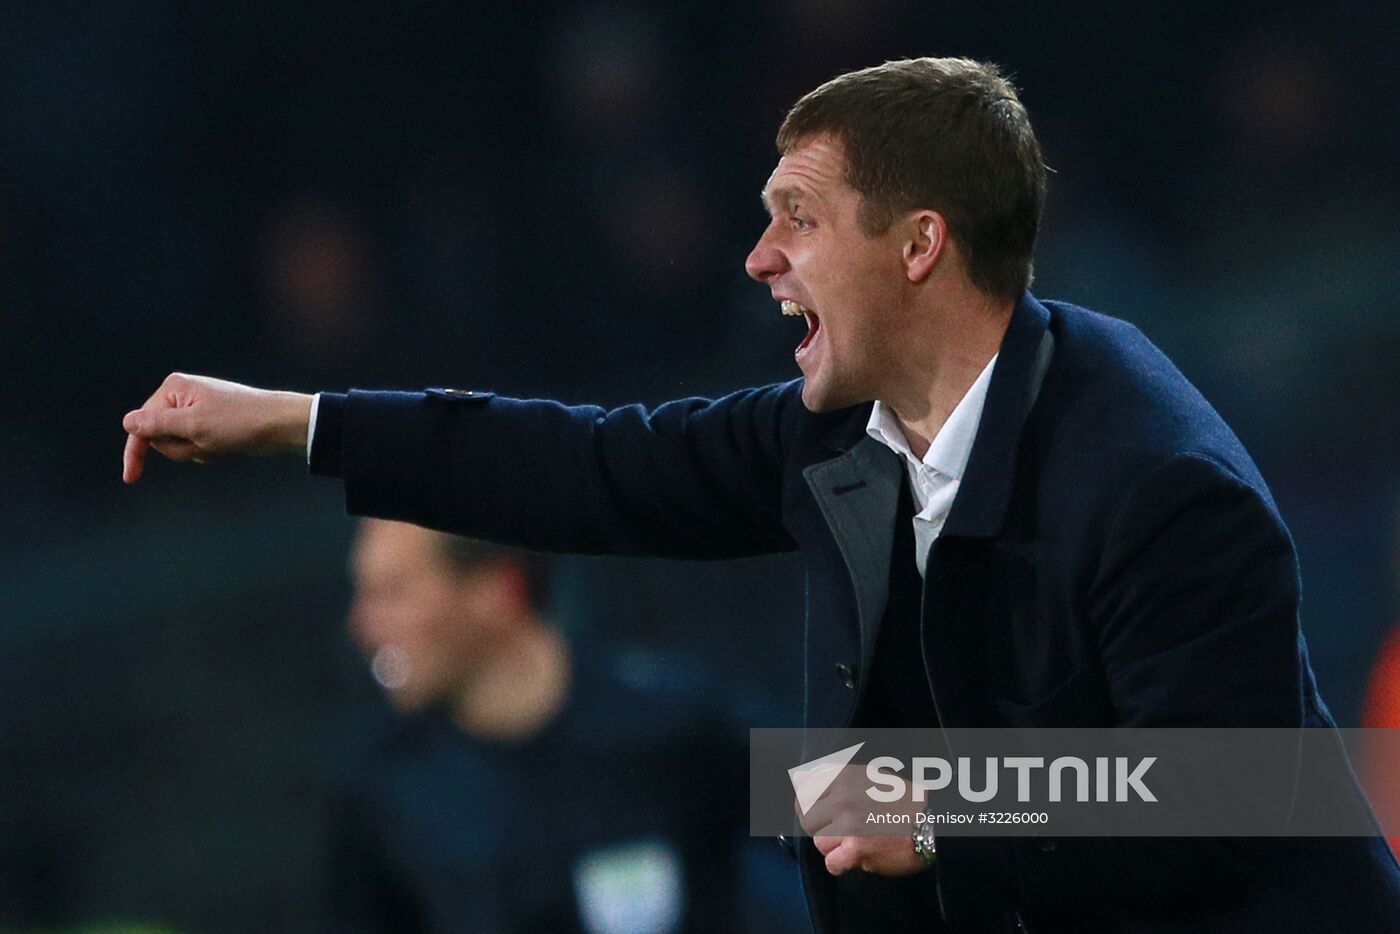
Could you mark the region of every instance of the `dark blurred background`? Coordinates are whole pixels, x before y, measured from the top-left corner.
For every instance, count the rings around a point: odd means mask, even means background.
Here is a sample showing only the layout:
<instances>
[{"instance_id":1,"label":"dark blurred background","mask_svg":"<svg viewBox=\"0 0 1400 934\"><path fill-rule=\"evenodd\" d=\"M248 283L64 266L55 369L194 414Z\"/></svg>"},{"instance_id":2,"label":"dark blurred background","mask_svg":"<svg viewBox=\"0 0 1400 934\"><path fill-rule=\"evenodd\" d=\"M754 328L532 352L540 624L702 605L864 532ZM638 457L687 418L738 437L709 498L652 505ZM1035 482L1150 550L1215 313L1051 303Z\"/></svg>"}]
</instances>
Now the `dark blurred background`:
<instances>
[{"instance_id":1,"label":"dark blurred background","mask_svg":"<svg viewBox=\"0 0 1400 934\"><path fill-rule=\"evenodd\" d=\"M157 463L136 489L119 484L120 419L174 369L299 390L453 385L590 402L657 401L796 376L790 353L799 336L741 264L766 219L756 196L774 162L773 131L795 97L835 73L897 57L950 53L998 61L1016 77L1054 171L1034 290L1134 321L1200 386L1255 454L1296 536L1304 579L1304 626L1324 695L1341 723L1355 725L1370 663L1397 614L1400 319L1393 294L1400 209L1400 5L1379 3L965 4L817 0L374 4L256 0L229 4L9 2L0 9L0 594L0 926L60 927L120 917L193 930L305 929L314 920L327 763L334 760L342 711L371 692L344 636L346 519L336 483L309 480L296 462L230 462L200 469ZM567 559L558 565L556 605L572 633L639 646L712 674L753 726L795 725L801 713L801 575L788 558L719 566Z\"/></svg>"}]
</instances>

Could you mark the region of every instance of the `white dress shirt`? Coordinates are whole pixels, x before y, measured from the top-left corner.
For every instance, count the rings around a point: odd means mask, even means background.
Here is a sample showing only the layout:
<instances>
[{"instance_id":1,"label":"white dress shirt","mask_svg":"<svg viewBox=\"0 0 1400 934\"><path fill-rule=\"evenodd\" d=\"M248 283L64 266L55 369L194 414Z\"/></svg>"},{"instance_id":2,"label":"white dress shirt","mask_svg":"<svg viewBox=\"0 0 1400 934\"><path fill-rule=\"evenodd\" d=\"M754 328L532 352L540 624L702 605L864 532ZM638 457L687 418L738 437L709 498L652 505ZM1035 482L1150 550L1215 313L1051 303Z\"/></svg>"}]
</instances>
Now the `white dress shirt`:
<instances>
[{"instance_id":1,"label":"white dress shirt","mask_svg":"<svg viewBox=\"0 0 1400 934\"><path fill-rule=\"evenodd\" d=\"M907 469L916 512L913 520L915 536L915 559L920 575L924 574L929 549L939 534L948 515L970 456L997 356L994 355L953 410L930 444L922 460L916 458L893 412L879 401L875 402L867 427L867 434L902 456Z\"/></svg>"},{"instance_id":2,"label":"white dress shirt","mask_svg":"<svg viewBox=\"0 0 1400 934\"><path fill-rule=\"evenodd\" d=\"M306 448L306 455L307 463L310 464L312 447L321 397L321 393L314 393L309 415Z\"/></svg>"}]
</instances>

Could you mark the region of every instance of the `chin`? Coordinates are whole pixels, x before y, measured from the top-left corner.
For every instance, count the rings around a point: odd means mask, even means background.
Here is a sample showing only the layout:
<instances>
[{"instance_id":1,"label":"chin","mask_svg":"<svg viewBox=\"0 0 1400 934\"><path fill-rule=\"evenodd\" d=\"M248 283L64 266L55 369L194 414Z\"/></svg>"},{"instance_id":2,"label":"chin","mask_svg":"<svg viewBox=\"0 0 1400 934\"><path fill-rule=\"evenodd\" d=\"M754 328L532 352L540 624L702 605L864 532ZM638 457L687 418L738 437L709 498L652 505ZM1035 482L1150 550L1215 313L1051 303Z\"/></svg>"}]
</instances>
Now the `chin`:
<instances>
[{"instance_id":1,"label":"chin","mask_svg":"<svg viewBox=\"0 0 1400 934\"><path fill-rule=\"evenodd\" d=\"M427 705L424 698L410 691L401 688L383 691L385 696L391 707L400 713L414 713L424 709Z\"/></svg>"},{"instance_id":2,"label":"chin","mask_svg":"<svg viewBox=\"0 0 1400 934\"><path fill-rule=\"evenodd\" d=\"M816 413L831 411L833 407L829 405L824 393L810 381L804 381L801 391L801 400L804 406L809 412Z\"/></svg>"}]
</instances>

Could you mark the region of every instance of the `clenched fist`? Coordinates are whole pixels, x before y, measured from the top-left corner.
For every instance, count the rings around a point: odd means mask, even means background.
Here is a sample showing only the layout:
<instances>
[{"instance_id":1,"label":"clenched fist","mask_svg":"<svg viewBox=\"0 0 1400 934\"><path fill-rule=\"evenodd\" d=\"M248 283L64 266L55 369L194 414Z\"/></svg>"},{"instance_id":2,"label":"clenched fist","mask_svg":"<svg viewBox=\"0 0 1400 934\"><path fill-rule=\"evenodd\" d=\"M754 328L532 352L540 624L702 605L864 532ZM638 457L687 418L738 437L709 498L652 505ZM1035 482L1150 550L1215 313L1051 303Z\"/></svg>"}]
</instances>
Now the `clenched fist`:
<instances>
[{"instance_id":1,"label":"clenched fist","mask_svg":"<svg viewBox=\"0 0 1400 934\"><path fill-rule=\"evenodd\" d=\"M305 450L312 396L298 393L264 390L214 378L173 373L140 408L124 415L122 424L128 435L123 457L123 482L134 484L142 474L147 451L151 448L173 460L202 462L227 453L262 455Z\"/></svg>"},{"instance_id":2,"label":"clenched fist","mask_svg":"<svg viewBox=\"0 0 1400 934\"><path fill-rule=\"evenodd\" d=\"M891 877L908 876L928 869L929 863L915 851L911 832L902 828L913 828L913 815L919 811L919 805L906 799L880 805L866 794L869 783L864 765L844 766L819 799L804 813L798 803L794 804L803 830L813 837L813 844L822 855L828 872L835 877L854 870ZM873 815L905 818L874 827L894 828L878 836L867 819Z\"/></svg>"}]
</instances>

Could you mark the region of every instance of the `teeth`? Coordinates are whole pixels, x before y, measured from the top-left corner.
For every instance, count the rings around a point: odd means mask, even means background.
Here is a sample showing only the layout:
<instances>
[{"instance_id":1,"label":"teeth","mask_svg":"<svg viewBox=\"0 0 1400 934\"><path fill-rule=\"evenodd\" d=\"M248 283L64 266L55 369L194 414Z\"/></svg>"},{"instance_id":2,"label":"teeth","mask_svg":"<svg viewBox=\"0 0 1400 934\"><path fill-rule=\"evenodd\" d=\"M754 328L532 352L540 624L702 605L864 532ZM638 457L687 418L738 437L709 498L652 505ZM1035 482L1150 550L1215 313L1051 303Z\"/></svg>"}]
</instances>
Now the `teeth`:
<instances>
[{"instance_id":1,"label":"teeth","mask_svg":"<svg viewBox=\"0 0 1400 934\"><path fill-rule=\"evenodd\" d=\"M781 312L785 315L800 316L804 314L809 310L795 301L787 300L781 301Z\"/></svg>"}]
</instances>

